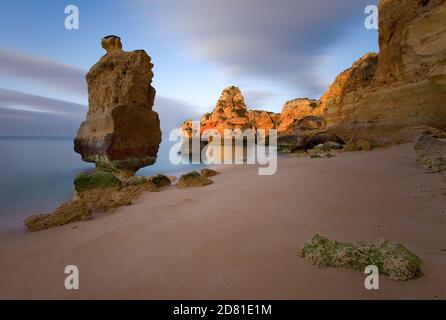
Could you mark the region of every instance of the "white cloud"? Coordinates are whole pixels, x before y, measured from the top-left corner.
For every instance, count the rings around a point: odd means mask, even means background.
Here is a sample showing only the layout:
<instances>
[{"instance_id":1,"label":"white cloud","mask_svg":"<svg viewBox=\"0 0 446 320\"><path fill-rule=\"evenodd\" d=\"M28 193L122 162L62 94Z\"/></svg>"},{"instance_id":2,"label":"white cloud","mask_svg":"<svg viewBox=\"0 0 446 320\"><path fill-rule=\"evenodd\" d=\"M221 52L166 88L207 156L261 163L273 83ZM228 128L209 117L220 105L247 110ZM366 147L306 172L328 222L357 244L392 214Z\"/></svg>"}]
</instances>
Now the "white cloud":
<instances>
[{"instance_id":1,"label":"white cloud","mask_svg":"<svg viewBox=\"0 0 446 320\"><path fill-rule=\"evenodd\" d=\"M19 78L44 84L50 85L68 92L72 92L77 94L86 95L86 90L85 71L71 66L48 59L14 50L4 48L0 48L0 75Z\"/></svg>"}]
</instances>

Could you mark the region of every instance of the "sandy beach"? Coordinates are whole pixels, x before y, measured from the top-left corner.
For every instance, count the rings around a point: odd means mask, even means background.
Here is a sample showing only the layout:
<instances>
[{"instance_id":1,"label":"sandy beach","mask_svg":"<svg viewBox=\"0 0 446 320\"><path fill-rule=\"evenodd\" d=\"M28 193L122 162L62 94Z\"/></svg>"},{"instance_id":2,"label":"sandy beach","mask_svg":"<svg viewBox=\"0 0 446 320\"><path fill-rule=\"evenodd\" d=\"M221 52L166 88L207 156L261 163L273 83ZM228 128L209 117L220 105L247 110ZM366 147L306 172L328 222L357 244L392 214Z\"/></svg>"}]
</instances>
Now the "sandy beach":
<instances>
[{"instance_id":1,"label":"sandy beach","mask_svg":"<svg viewBox=\"0 0 446 320\"><path fill-rule=\"evenodd\" d=\"M446 299L446 174L423 174L416 165L414 152L411 144L369 152L342 153L331 159L315 159L284 156L279 159L277 175L259 177L256 166L232 166L223 168L222 174L212 178L215 184L202 188L180 190L174 186L163 188L160 192L143 194L132 206L120 208L112 213L100 215L93 220L34 233L4 233L0 235L0 298L110 299L322 299L401 299ZM424 276L408 282L396 282L384 276L380 276L380 291L367 291L363 286L365 275L348 269L319 269L296 255L297 247L317 233L344 242L371 241L384 238L400 242L422 259ZM78 265L80 272L80 291L64 289L65 265Z\"/></svg>"}]
</instances>

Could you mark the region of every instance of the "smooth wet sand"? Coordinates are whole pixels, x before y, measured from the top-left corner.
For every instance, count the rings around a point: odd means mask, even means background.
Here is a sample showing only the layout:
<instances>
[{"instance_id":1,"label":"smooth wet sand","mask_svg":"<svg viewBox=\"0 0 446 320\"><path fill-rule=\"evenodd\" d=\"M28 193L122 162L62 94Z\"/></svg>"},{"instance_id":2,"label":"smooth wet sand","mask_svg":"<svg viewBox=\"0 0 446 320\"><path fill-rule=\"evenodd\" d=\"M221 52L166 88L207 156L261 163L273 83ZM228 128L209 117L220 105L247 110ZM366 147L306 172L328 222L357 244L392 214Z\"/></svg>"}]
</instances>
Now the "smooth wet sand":
<instances>
[{"instance_id":1,"label":"smooth wet sand","mask_svg":"<svg viewBox=\"0 0 446 320\"><path fill-rule=\"evenodd\" d=\"M342 154L330 159L317 159L286 157L279 160L278 173L273 176L258 176L256 166L235 166L224 168L223 173L213 178L215 184L199 189L180 190L170 186L157 193L146 193L132 206L118 209L115 213L100 216L92 221L74 224L36 233L9 233L0 235L0 298L89 298L187 299L308 299L321 298L338 299L409 298L446 299L446 174L426 174L417 169L412 145L404 145L392 149ZM368 241L385 238L400 242L423 259L424 277L406 282L396 282L381 275L380 290L371 292L364 289L364 274L347 269L318 269L295 254L297 247L316 233L345 242ZM64 287L64 267L72 263L80 268L80 291L67 291Z\"/></svg>"}]
</instances>

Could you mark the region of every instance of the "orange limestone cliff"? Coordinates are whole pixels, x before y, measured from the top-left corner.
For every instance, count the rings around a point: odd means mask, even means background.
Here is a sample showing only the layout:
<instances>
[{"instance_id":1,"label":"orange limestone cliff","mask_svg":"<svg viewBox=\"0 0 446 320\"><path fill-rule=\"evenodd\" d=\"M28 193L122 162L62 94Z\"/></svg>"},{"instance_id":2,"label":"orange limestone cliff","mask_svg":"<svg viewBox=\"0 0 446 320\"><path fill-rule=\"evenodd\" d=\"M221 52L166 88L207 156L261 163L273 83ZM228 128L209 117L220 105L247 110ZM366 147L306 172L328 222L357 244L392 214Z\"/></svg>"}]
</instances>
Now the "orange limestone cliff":
<instances>
[{"instance_id":1,"label":"orange limestone cliff","mask_svg":"<svg viewBox=\"0 0 446 320\"><path fill-rule=\"evenodd\" d=\"M315 109L319 107L320 101L318 100L303 98L286 102L281 112L279 120L278 133L281 134L285 133L291 129L295 123L295 122L312 115Z\"/></svg>"},{"instance_id":2,"label":"orange limestone cliff","mask_svg":"<svg viewBox=\"0 0 446 320\"><path fill-rule=\"evenodd\" d=\"M367 140L376 145L410 142L423 130L446 130L446 0L407 0L403 1L391 0L380 0L379 40L380 54L369 53L354 63L352 67L340 74L321 99L321 105L315 110L314 115L323 116L327 122L327 130L337 134L346 140Z\"/></svg>"},{"instance_id":3,"label":"orange limestone cliff","mask_svg":"<svg viewBox=\"0 0 446 320\"><path fill-rule=\"evenodd\" d=\"M270 129L276 129L279 118L279 115L271 112L254 110L249 110L245 103L244 98L239 88L234 86L231 86L224 89L212 112L203 115L200 121L200 128L201 134L204 130L213 129L218 130L222 136L225 129L240 129L242 130L251 129L255 132L259 129L264 129L267 134ZM187 120L182 124L180 128L185 135L191 137L193 120Z\"/></svg>"}]
</instances>

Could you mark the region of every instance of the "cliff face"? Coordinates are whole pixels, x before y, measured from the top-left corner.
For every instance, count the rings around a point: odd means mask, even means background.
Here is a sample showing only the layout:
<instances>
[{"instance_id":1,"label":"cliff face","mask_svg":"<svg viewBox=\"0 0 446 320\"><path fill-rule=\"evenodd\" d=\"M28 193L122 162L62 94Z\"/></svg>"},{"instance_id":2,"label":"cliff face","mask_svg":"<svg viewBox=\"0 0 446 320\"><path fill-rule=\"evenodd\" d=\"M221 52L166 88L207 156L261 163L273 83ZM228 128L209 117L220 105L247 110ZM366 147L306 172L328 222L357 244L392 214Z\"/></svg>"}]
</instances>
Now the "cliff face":
<instances>
[{"instance_id":1,"label":"cliff face","mask_svg":"<svg viewBox=\"0 0 446 320\"><path fill-rule=\"evenodd\" d=\"M378 63L378 54L374 53L368 53L353 64L352 67L339 74L320 99L321 101L319 107L315 109L312 115L319 116L324 116L328 125L331 125L343 122L348 122L350 117L355 110L355 103L358 103L365 93L375 75Z\"/></svg>"},{"instance_id":2,"label":"cliff face","mask_svg":"<svg viewBox=\"0 0 446 320\"><path fill-rule=\"evenodd\" d=\"M155 90L151 85L153 75L151 59L144 51L140 50L129 52L122 51L119 37L108 37L103 39L102 45L107 52L91 69L87 75L89 102L89 109L86 120L81 124L75 139L75 151L81 154L84 161L95 163L100 166L111 167L118 170L133 172L144 166L153 164L156 160L157 153L161 138L160 122L157 113L152 111L155 95Z\"/></svg>"},{"instance_id":3,"label":"cliff face","mask_svg":"<svg viewBox=\"0 0 446 320\"><path fill-rule=\"evenodd\" d=\"M295 122L313 114L314 110L318 108L320 104L319 100L308 99L304 98L305 99L296 99L292 101L287 102L284 106L280 115L279 121L278 132L280 134L284 133L290 130Z\"/></svg>"},{"instance_id":4,"label":"cliff face","mask_svg":"<svg viewBox=\"0 0 446 320\"><path fill-rule=\"evenodd\" d=\"M327 121L327 130L336 133L346 140L366 139L379 145L412 141L422 128L431 127L446 129L446 0L381 0L380 5L379 56L375 54L368 54L355 63L351 68L341 73L321 99L321 105L313 114L324 116Z\"/></svg>"}]
</instances>

